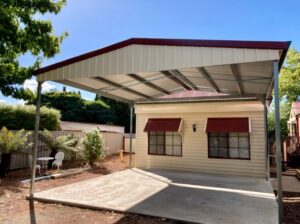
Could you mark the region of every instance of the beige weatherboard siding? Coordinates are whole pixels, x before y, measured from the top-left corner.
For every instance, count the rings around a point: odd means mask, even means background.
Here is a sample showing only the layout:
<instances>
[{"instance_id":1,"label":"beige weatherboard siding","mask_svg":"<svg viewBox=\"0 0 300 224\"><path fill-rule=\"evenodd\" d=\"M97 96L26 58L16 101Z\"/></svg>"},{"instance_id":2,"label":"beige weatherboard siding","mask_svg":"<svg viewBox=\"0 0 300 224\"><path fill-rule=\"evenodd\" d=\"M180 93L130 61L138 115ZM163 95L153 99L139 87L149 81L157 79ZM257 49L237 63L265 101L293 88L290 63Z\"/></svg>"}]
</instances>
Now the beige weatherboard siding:
<instances>
[{"instance_id":1,"label":"beige weatherboard siding","mask_svg":"<svg viewBox=\"0 0 300 224\"><path fill-rule=\"evenodd\" d=\"M136 119L136 166L141 168L152 169L167 169L193 171L210 173L265 177L265 155L264 124L263 105L258 101L238 101L234 102L208 102L186 103L152 104L139 104L135 106ZM251 122L250 145L250 160L224 159L208 158L208 143L207 134L205 131L206 122L208 117L249 117ZM170 156L148 155L148 137L146 132L144 132L144 128L147 122L148 118L183 118L182 145L182 157ZM197 131L193 133L192 125L196 124Z\"/></svg>"}]
</instances>

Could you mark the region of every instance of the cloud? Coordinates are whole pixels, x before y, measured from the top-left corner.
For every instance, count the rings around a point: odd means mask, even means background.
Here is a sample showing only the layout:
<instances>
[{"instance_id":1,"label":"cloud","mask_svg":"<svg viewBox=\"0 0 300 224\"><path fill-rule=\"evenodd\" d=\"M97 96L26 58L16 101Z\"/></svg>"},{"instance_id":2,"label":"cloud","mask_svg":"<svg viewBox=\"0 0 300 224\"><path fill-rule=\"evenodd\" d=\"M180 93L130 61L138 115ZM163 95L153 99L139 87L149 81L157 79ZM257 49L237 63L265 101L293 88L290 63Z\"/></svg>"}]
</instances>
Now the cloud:
<instances>
[{"instance_id":1,"label":"cloud","mask_svg":"<svg viewBox=\"0 0 300 224\"><path fill-rule=\"evenodd\" d=\"M0 99L0 103L6 103L6 100L2 99Z\"/></svg>"},{"instance_id":2,"label":"cloud","mask_svg":"<svg viewBox=\"0 0 300 224\"><path fill-rule=\"evenodd\" d=\"M25 80L24 84L23 82L23 87L24 89L28 89L34 92L36 92L37 86L37 81L35 80L29 79L31 80ZM42 85L42 91L43 93L53 91L57 90L56 89L56 88L53 84L52 86L49 82L44 82Z\"/></svg>"},{"instance_id":3,"label":"cloud","mask_svg":"<svg viewBox=\"0 0 300 224\"><path fill-rule=\"evenodd\" d=\"M22 99L18 100L17 100L15 104L20 105L25 105L25 103L26 101Z\"/></svg>"}]
</instances>

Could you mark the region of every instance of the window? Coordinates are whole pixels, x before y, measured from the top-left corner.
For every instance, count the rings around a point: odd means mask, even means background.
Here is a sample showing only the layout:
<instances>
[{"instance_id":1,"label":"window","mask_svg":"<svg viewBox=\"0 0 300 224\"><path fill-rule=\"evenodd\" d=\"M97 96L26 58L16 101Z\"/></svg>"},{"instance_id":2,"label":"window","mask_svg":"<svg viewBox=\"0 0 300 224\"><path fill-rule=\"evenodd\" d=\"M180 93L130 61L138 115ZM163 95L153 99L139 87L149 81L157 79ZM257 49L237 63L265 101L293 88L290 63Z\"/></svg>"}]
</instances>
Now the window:
<instances>
[{"instance_id":1,"label":"window","mask_svg":"<svg viewBox=\"0 0 300 224\"><path fill-rule=\"evenodd\" d=\"M148 151L149 155L158 155L177 156L181 156L182 154L182 144L181 135L177 132L148 132L148 136L149 140L148 145L149 149Z\"/></svg>"},{"instance_id":2,"label":"window","mask_svg":"<svg viewBox=\"0 0 300 224\"><path fill-rule=\"evenodd\" d=\"M250 146L249 133L208 133L208 156L212 158L216 158L237 159L250 159Z\"/></svg>"}]
</instances>

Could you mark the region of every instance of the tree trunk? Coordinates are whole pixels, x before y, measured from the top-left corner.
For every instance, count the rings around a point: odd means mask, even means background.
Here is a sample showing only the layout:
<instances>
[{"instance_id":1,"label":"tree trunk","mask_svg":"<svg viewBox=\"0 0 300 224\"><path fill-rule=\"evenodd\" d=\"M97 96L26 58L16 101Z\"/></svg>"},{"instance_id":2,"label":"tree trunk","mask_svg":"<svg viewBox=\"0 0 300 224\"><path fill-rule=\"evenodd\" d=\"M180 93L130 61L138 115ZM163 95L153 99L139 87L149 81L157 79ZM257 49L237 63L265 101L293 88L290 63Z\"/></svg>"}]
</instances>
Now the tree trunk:
<instances>
[{"instance_id":1,"label":"tree trunk","mask_svg":"<svg viewBox=\"0 0 300 224\"><path fill-rule=\"evenodd\" d=\"M8 171L10 167L11 155L11 154L4 153L2 154L1 155L0 172L0 177L5 177L6 172Z\"/></svg>"}]
</instances>

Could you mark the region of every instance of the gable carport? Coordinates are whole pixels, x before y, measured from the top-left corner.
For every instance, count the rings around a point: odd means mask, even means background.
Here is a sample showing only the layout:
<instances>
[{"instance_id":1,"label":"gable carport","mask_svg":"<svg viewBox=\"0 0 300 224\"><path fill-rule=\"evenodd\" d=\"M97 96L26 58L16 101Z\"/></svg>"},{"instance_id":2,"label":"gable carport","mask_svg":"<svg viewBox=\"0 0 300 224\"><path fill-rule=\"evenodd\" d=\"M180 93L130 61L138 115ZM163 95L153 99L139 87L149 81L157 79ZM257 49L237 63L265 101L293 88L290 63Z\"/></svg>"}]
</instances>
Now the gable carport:
<instances>
[{"instance_id":1,"label":"gable carport","mask_svg":"<svg viewBox=\"0 0 300 224\"><path fill-rule=\"evenodd\" d=\"M39 116L42 82L49 80L86 90L113 99L131 104L131 125L130 132L132 136L132 125L133 105L137 102L150 100L162 101L161 96L168 95L185 90L205 90L230 94L229 98L235 96L255 97L263 103L265 110L265 122L266 178L268 178L267 107L271 100L273 88L275 95L276 151L278 190L279 223L282 223L281 162L281 151L278 82L278 74L287 52L290 42L244 41L191 40L133 38L98 50L63 61L34 71L38 81L36 121L34 136L34 158L36 158L39 123ZM33 186L35 178L35 170L32 170L30 197L33 197ZM37 159L33 159L33 168Z\"/></svg>"}]
</instances>

